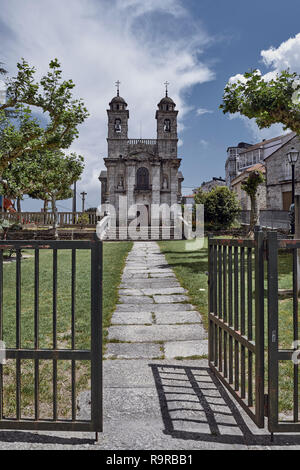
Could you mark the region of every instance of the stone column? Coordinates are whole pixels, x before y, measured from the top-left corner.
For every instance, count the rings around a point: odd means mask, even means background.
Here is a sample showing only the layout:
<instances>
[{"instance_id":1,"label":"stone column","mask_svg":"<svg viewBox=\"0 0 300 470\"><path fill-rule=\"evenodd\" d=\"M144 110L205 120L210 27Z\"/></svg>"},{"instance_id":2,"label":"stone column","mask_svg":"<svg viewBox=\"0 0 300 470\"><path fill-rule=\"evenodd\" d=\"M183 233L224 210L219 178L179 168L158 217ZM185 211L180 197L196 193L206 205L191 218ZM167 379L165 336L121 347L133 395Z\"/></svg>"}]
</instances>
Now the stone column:
<instances>
[{"instance_id":1,"label":"stone column","mask_svg":"<svg viewBox=\"0 0 300 470\"><path fill-rule=\"evenodd\" d=\"M115 226L117 218L117 209L118 211L117 202L115 196L115 181L116 163L111 161L105 161L105 164L107 168L107 200L108 204L114 207L114 210L109 210L109 208L107 208L110 214L111 218L111 226Z\"/></svg>"},{"instance_id":2,"label":"stone column","mask_svg":"<svg viewBox=\"0 0 300 470\"><path fill-rule=\"evenodd\" d=\"M134 204L135 204L134 190L136 178L136 166L134 161L127 163L127 199L128 209Z\"/></svg>"},{"instance_id":3,"label":"stone column","mask_svg":"<svg viewBox=\"0 0 300 470\"><path fill-rule=\"evenodd\" d=\"M161 183L161 179L160 162L154 162L156 163L152 163L152 197L151 202L156 205L160 205L160 197ZM157 221L153 215L152 217L152 210L151 212L151 223L152 225L152 221L154 226L158 226L159 224L159 218Z\"/></svg>"},{"instance_id":4,"label":"stone column","mask_svg":"<svg viewBox=\"0 0 300 470\"><path fill-rule=\"evenodd\" d=\"M180 161L176 159L172 161L170 171L170 189L171 191L170 196L170 200L171 208L173 207L172 206L178 203L178 179L177 175L179 166L180 165ZM171 218L173 224L175 215L173 210L171 213Z\"/></svg>"},{"instance_id":5,"label":"stone column","mask_svg":"<svg viewBox=\"0 0 300 470\"><path fill-rule=\"evenodd\" d=\"M115 177L116 163L111 162L107 163L106 162L107 170L107 184L108 200L109 204L113 205L116 210L115 189Z\"/></svg>"},{"instance_id":6,"label":"stone column","mask_svg":"<svg viewBox=\"0 0 300 470\"><path fill-rule=\"evenodd\" d=\"M178 189L178 178L177 176L178 170L180 163L176 161L174 161L173 163L172 161L171 169L170 173L171 173L170 183L171 195L170 200L171 198L171 206L177 203Z\"/></svg>"}]
</instances>

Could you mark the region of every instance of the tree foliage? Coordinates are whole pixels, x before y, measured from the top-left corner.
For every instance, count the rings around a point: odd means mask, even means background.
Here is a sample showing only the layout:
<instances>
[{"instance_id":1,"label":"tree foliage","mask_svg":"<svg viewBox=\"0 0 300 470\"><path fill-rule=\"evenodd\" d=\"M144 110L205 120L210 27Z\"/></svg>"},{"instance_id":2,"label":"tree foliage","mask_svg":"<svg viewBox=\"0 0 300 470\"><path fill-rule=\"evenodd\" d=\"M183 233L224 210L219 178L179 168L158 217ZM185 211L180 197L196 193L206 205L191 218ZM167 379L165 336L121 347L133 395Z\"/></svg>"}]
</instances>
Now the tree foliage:
<instances>
[{"instance_id":1,"label":"tree foliage","mask_svg":"<svg viewBox=\"0 0 300 470\"><path fill-rule=\"evenodd\" d=\"M228 83L225 88L223 97L223 101L220 107L224 113L239 113L251 119L254 118L259 128L267 128L276 123L281 123L285 129L290 129L300 135L300 76L287 70L283 70L270 80L265 80L257 69L244 74L244 80L239 80L235 83Z\"/></svg>"},{"instance_id":2,"label":"tree foliage","mask_svg":"<svg viewBox=\"0 0 300 470\"><path fill-rule=\"evenodd\" d=\"M265 180L263 175L261 171L252 171L246 180L242 182L241 187L250 197L250 198L255 197L256 197L258 188Z\"/></svg>"},{"instance_id":3,"label":"tree foliage","mask_svg":"<svg viewBox=\"0 0 300 470\"><path fill-rule=\"evenodd\" d=\"M264 183L265 179L261 171L256 171L251 172L246 180L242 182L241 187L250 197L251 205L250 221L249 234L252 234L256 225L258 225L259 221L259 209L257 201L257 192L260 184Z\"/></svg>"},{"instance_id":4,"label":"tree foliage","mask_svg":"<svg viewBox=\"0 0 300 470\"><path fill-rule=\"evenodd\" d=\"M66 199L71 197L73 193L70 188L72 184L80 178L84 167L83 157L72 153L68 155L64 155L62 151L48 151L45 153L38 153L33 157L31 157L29 172L32 178L32 189L26 192L31 197L46 200L51 200L54 198L58 200Z\"/></svg>"},{"instance_id":5,"label":"tree foliage","mask_svg":"<svg viewBox=\"0 0 300 470\"><path fill-rule=\"evenodd\" d=\"M0 177L9 163L25 155L39 151L43 156L47 150L55 151L62 149L67 149L78 135L78 127L88 117L88 112L81 99L74 99L72 92L75 86L72 80L62 80L62 72L61 67L57 59L51 61L49 65L49 71L38 81L35 76L36 72L35 67L31 67L23 58L17 65L18 71L17 76L7 80L7 98L5 103L0 105ZM33 113L42 114L46 124L41 126L41 121ZM14 110L13 118L8 111Z\"/></svg>"},{"instance_id":6,"label":"tree foliage","mask_svg":"<svg viewBox=\"0 0 300 470\"><path fill-rule=\"evenodd\" d=\"M240 205L235 193L225 186L220 186L213 189L209 192L203 192L200 188L195 196L195 203L200 204L204 204L204 210L205 224L210 227L215 229L228 228L233 224L240 212Z\"/></svg>"}]
</instances>

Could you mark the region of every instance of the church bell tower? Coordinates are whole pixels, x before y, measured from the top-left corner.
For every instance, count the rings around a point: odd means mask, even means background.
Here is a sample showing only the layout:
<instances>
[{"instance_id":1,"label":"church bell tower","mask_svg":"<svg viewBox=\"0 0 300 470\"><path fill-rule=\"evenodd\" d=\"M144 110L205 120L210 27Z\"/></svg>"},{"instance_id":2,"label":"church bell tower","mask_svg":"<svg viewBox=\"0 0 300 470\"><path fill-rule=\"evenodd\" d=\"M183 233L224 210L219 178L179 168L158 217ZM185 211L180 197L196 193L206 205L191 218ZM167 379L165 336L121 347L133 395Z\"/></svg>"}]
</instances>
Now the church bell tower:
<instances>
[{"instance_id":1,"label":"church bell tower","mask_svg":"<svg viewBox=\"0 0 300 470\"><path fill-rule=\"evenodd\" d=\"M168 87L169 83L166 81L166 93L164 98L159 102L158 106L158 110L156 111L157 129L157 137L159 153L160 155L164 155L165 158L177 158L177 145L178 141L177 128L177 119L178 111L175 109L176 105L172 99L168 95Z\"/></svg>"},{"instance_id":2,"label":"church bell tower","mask_svg":"<svg viewBox=\"0 0 300 470\"><path fill-rule=\"evenodd\" d=\"M128 137L128 126L129 112L126 101L120 96L119 92L119 88L120 82L118 81L116 82L117 90L117 96L114 97L109 104L110 109L107 110L108 118L108 153L110 156L110 158L117 158L124 153L124 149L126 149Z\"/></svg>"}]
</instances>

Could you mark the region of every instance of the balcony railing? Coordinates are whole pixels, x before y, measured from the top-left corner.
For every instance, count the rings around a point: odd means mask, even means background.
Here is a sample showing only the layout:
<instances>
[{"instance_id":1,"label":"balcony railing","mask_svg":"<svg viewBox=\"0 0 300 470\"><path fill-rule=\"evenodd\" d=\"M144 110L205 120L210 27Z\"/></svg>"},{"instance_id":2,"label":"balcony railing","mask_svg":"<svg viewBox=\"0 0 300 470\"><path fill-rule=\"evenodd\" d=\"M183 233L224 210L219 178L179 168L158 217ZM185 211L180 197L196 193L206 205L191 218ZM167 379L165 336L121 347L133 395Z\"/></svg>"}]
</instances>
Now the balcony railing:
<instances>
[{"instance_id":1,"label":"balcony railing","mask_svg":"<svg viewBox=\"0 0 300 470\"><path fill-rule=\"evenodd\" d=\"M53 225L54 221L54 216L53 212L46 212L48 213L41 212L1 213L0 211L0 218L8 220L13 223L19 223L23 225L32 224L40 226L49 226ZM71 212L58 212L57 215L58 225L61 226L84 225L88 225L95 226L99 220L99 216L94 212L84 212L86 213L78 212L75 213Z\"/></svg>"},{"instance_id":2,"label":"balcony railing","mask_svg":"<svg viewBox=\"0 0 300 470\"><path fill-rule=\"evenodd\" d=\"M128 139L128 145L157 145L157 140L155 139Z\"/></svg>"}]
</instances>

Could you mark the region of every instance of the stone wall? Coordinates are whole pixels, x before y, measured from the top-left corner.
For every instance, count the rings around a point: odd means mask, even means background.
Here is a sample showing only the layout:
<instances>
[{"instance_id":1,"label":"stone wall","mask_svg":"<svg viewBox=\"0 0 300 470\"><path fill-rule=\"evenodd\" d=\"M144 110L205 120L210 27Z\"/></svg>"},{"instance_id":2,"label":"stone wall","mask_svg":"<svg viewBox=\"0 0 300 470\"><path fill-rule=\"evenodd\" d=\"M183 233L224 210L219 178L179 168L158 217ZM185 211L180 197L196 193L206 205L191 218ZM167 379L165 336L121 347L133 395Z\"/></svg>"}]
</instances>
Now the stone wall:
<instances>
[{"instance_id":1,"label":"stone wall","mask_svg":"<svg viewBox=\"0 0 300 470\"><path fill-rule=\"evenodd\" d=\"M55 239L53 231L43 230L24 230L20 231L14 231L8 232L7 238L8 242L10 240L53 240ZM96 232L94 231L86 231L82 230L82 231L77 230L77 231L68 230L62 231L58 230L58 240L93 240ZM5 243L4 239L2 242Z\"/></svg>"},{"instance_id":2,"label":"stone wall","mask_svg":"<svg viewBox=\"0 0 300 470\"><path fill-rule=\"evenodd\" d=\"M266 172L267 194L267 209L279 210L283 210L283 193L292 191L291 178L287 178L285 174L285 166L287 159L287 154L291 149L293 147L300 152L300 138L296 136L271 155L265 160ZM295 166L295 193L300 195L300 157Z\"/></svg>"}]
</instances>

